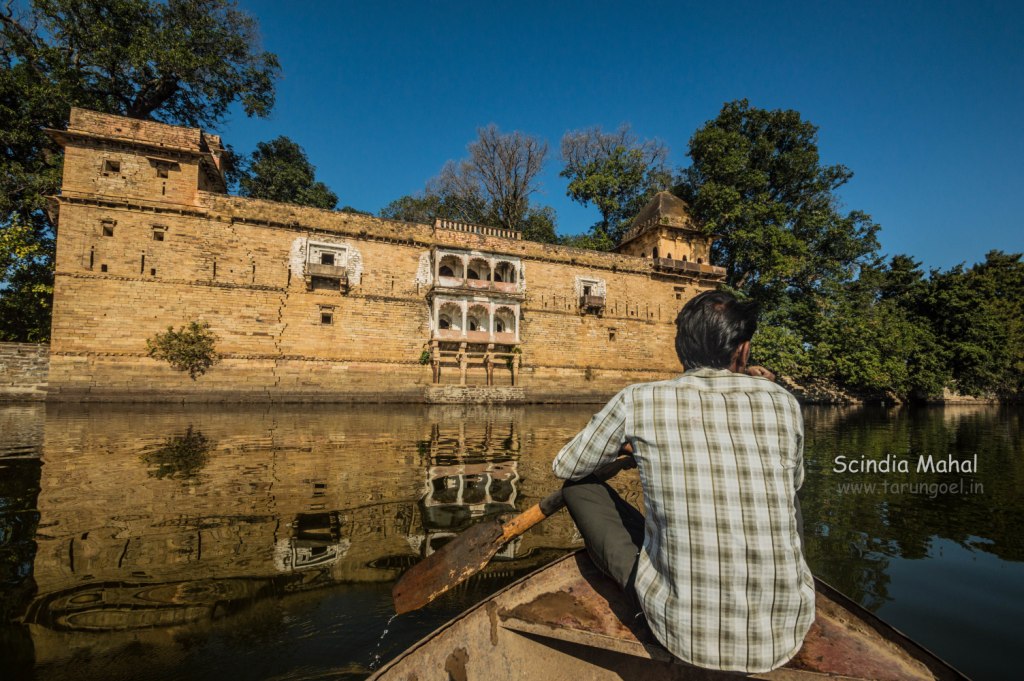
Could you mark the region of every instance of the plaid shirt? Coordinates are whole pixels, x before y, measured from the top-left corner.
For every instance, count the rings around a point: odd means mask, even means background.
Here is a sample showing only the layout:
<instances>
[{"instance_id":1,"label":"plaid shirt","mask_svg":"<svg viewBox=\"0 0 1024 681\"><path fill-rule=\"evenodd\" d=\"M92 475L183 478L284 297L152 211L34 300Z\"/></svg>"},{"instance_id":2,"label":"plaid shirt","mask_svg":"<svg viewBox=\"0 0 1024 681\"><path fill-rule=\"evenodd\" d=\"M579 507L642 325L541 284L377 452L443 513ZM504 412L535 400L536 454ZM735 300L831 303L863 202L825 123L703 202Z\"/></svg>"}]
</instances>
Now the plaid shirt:
<instances>
[{"instance_id":1,"label":"plaid shirt","mask_svg":"<svg viewBox=\"0 0 1024 681\"><path fill-rule=\"evenodd\" d=\"M679 659L700 667L754 673L776 668L796 654L814 617L814 579L803 557L795 515L795 494L803 482L803 425L799 405L791 394L771 381L721 370L703 369L688 371L677 379L629 386L616 395L557 456L552 467L560 479L580 479L615 457L623 443L631 443L643 486L646 523L635 586L650 627L661 643Z\"/></svg>"}]
</instances>

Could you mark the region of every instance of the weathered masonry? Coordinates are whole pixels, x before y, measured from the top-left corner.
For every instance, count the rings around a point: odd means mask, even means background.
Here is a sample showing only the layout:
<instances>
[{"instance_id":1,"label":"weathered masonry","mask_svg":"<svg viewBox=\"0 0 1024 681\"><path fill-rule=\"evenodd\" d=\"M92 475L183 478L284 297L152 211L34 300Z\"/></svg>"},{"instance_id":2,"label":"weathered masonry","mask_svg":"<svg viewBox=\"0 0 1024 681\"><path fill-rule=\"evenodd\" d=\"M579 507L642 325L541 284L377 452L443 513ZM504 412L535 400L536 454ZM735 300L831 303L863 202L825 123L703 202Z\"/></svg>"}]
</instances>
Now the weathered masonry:
<instances>
[{"instance_id":1,"label":"weathered masonry","mask_svg":"<svg viewBox=\"0 0 1024 681\"><path fill-rule=\"evenodd\" d=\"M692 226L682 200L662 193L641 212L617 253L600 253L523 241L516 232L446 221L421 225L230 196L225 193L219 138L201 131L73 109L67 130L51 132L66 149L62 191L56 200L59 216L49 394L59 400L533 401L597 401L632 382L670 377L679 371L673 348L674 318L686 300L722 279L722 270L707 264L708 238ZM210 323L222 361L197 382L146 356L146 338L193 320Z\"/></svg>"}]
</instances>

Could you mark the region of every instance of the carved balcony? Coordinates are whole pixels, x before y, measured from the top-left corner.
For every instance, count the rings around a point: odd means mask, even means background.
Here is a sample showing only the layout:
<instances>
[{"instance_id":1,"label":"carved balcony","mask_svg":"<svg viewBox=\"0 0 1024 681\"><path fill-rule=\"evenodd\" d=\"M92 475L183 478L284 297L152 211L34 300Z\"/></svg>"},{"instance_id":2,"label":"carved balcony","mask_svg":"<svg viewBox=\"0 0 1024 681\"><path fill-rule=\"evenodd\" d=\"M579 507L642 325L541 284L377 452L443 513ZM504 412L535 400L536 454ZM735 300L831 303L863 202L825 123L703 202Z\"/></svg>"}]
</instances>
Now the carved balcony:
<instances>
[{"instance_id":1,"label":"carved balcony","mask_svg":"<svg viewBox=\"0 0 1024 681\"><path fill-rule=\"evenodd\" d=\"M343 292L347 291L349 282L347 268L339 266L314 263L306 263L304 271L304 277L308 289L320 288L314 285L317 281L328 283L332 289L335 287Z\"/></svg>"},{"instance_id":2,"label":"carved balcony","mask_svg":"<svg viewBox=\"0 0 1024 681\"><path fill-rule=\"evenodd\" d=\"M606 305L606 300L605 296L591 295L581 295L579 302L579 306L582 313L589 313L601 314L604 310Z\"/></svg>"}]
</instances>

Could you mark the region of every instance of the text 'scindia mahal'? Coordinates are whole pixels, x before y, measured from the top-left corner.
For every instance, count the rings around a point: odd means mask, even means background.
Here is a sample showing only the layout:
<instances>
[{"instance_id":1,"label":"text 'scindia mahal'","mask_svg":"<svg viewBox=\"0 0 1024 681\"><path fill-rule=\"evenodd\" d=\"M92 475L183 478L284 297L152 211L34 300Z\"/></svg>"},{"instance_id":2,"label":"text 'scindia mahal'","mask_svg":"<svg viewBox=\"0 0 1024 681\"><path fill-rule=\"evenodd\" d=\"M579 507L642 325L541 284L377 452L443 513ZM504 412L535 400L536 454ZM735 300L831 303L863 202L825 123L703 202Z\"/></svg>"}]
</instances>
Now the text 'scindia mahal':
<instances>
[{"instance_id":1,"label":"text 'scindia mahal'","mask_svg":"<svg viewBox=\"0 0 1024 681\"><path fill-rule=\"evenodd\" d=\"M67 130L50 131L65 149L63 185L55 204L59 213L49 384L50 400L101 400L509 402L601 401L629 383L669 378L680 373L673 346L674 319L685 301L722 281L724 270L708 264L710 241L691 220L684 201L661 192L637 216L614 254L522 241L518 232L441 220L424 225L231 196L225 192L220 138L198 130L73 109ZM146 338L192 321L209 322L222 361L197 381L146 355Z\"/></svg>"}]
</instances>

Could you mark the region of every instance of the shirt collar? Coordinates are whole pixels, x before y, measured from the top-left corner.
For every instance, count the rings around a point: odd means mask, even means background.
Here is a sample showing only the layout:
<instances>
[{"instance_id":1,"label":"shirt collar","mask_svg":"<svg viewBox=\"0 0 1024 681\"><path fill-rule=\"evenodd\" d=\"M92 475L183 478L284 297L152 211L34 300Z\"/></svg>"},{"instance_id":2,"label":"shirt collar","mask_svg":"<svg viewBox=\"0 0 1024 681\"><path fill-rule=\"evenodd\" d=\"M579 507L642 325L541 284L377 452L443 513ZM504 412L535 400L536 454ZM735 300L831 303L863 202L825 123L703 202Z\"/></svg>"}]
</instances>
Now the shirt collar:
<instances>
[{"instance_id":1,"label":"shirt collar","mask_svg":"<svg viewBox=\"0 0 1024 681\"><path fill-rule=\"evenodd\" d=\"M731 376L741 375L731 371L728 369L719 369L704 367L703 368L688 370L683 373L682 376L710 377Z\"/></svg>"}]
</instances>

